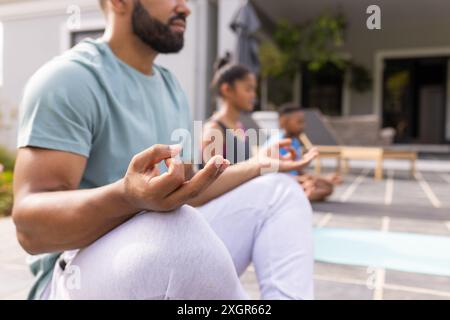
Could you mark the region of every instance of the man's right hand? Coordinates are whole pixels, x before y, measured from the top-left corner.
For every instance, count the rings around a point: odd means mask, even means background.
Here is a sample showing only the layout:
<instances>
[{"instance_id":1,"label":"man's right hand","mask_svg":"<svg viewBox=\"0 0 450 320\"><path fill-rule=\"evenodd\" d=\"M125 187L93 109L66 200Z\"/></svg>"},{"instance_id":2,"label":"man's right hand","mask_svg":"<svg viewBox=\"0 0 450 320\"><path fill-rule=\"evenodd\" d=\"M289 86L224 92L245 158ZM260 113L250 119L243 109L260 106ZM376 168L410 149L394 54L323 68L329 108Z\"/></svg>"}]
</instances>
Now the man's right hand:
<instances>
[{"instance_id":1,"label":"man's right hand","mask_svg":"<svg viewBox=\"0 0 450 320\"><path fill-rule=\"evenodd\" d=\"M177 145L170 146L166 145L155 145L150 148L134 156L130 163L129 167L123 181L124 199L138 212L143 210L150 211L166 212L174 210L196 197L217 179L220 175L230 164L228 160L219 155L210 159L203 169L198 172L191 180L186 181L184 168L184 164L175 157L181 152L181 146ZM162 174L159 173L158 165L161 161L165 161L168 171Z\"/></svg>"}]
</instances>

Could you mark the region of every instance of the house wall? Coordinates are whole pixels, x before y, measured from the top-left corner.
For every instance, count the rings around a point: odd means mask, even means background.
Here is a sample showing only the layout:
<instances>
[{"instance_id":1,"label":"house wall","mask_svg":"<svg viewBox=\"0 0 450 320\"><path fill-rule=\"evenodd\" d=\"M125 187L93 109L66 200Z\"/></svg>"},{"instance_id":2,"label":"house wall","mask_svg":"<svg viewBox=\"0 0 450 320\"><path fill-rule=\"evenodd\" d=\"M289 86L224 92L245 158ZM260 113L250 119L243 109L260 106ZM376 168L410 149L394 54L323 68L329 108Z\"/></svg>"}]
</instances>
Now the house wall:
<instances>
[{"instance_id":1,"label":"house wall","mask_svg":"<svg viewBox=\"0 0 450 320\"><path fill-rule=\"evenodd\" d=\"M230 24L239 8L246 0L219 0L219 11L218 34L218 50L219 56L224 56L227 51L234 52L236 48L237 38L230 28Z\"/></svg>"},{"instance_id":2,"label":"house wall","mask_svg":"<svg viewBox=\"0 0 450 320\"><path fill-rule=\"evenodd\" d=\"M350 90L344 90L343 108L344 114L374 114L381 115L382 107L382 91L381 84L383 73L383 57L421 57L441 55L450 57L450 21L448 13L450 12L450 1L446 0L376 0L360 0L356 1L338 0L300 0L295 2L288 0L273 1L269 0L254 0L255 4L259 4L266 14L274 21L284 17L296 23L301 24L325 12L342 12L348 21L345 44L342 49L343 53L357 63L367 67L373 79L373 87L366 92L360 93ZM366 25L369 16L366 12L368 6L374 4L379 5L381 10L381 30L369 30ZM447 139L450 139L450 93L447 102Z\"/></svg>"},{"instance_id":3,"label":"house wall","mask_svg":"<svg viewBox=\"0 0 450 320\"><path fill-rule=\"evenodd\" d=\"M365 11L369 2L364 0L352 2L352 9L348 16L349 22L346 43L344 51L350 54L353 60L367 67L375 78L375 63L377 53L385 51L393 52L398 50L404 51L428 48L431 52L435 49L446 47L450 48L450 19L448 19L448 13L450 9L450 2L442 1L439 6L426 6L423 1L395 2L385 2L381 7L381 22L382 30L367 30L366 25L366 20L368 16ZM378 113L375 103L375 82L373 90L362 94L352 91L350 99L350 114L356 114Z\"/></svg>"}]
</instances>

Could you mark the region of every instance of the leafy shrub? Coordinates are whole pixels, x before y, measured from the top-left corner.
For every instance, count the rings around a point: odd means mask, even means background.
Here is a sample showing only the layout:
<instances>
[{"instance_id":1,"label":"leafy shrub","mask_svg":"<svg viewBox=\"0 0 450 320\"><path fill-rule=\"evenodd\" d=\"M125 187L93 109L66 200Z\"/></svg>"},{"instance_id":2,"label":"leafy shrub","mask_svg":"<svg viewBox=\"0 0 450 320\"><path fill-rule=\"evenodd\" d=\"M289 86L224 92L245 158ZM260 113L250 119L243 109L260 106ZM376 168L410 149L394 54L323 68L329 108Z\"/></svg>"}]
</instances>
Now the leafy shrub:
<instances>
[{"instance_id":1,"label":"leafy shrub","mask_svg":"<svg viewBox=\"0 0 450 320\"><path fill-rule=\"evenodd\" d=\"M10 215L13 203L13 175L12 171L5 171L0 174L0 216L5 216Z\"/></svg>"},{"instance_id":2,"label":"leafy shrub","mask_svg":"<svg viewBox=\"0 0 450 320\"><path fill-rule=\"evenodd\" d=\"M0 146L0 164L4 166L4 170L7 171L13 171L15 162L15 158L13 154L6 149Z\"/></svg>"}]
</instances>

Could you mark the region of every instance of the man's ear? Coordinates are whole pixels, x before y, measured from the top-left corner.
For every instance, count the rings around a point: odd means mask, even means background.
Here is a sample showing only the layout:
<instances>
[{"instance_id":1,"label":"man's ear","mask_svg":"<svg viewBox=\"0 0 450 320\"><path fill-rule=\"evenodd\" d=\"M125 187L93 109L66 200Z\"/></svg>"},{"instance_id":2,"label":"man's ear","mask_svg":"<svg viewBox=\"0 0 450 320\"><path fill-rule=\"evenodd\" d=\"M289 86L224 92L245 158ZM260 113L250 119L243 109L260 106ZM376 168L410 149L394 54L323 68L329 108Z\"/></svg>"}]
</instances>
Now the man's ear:
<instances>
[{"instance_id":1,"label":"man's ear","mask_svg":"<svg viewBox=\"0 0 450 320\"><path fill-rule=\"evenodd\" d=\"M117 13L118 14L125 14L129 12L133 9L134 4L134 0L108 0L109 4L113 12Z\"/></svg>"}]
</instances>

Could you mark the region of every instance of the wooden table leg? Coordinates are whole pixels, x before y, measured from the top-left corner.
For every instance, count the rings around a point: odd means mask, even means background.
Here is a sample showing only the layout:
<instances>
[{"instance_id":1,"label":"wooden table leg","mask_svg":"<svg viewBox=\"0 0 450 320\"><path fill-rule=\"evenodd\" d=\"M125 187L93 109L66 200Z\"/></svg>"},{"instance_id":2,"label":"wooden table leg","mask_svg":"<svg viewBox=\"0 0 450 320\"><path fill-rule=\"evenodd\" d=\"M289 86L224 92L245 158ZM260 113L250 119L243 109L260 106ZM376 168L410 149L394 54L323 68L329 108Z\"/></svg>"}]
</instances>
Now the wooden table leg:
<instances>
[{"instance_id":1,"label":"wooden table leg","mask_svg":"<svg viewBox=\"0 0 450 320\"><path fill-rule=\"evenodd\" d=\"M383 180L383 158L381 157L376 160L376 165L374 178L377 180Z\"/></svg>"},{"instance_id":2,"label":"wooden table leg","mask_svg":"<svg viewBox=\"0 0 450 320\"><path fill-rule=\"evenodd\" d=\"M342 165L342 161L341 157L337 157L336 160L337 160L336 163L336 172L337 174L341 174Z\"/></svg>"},{"instance_id":3,"label":"wooden table leg","mask_svg":"<svg viewBox=\"0 0 450 320\"><path fill-rule=\"evenodd\" d=\"M348 174L349 170L349 159L345 158L341 159L341 172L344 174Z\"/></svg>"},{"instance_id":4,"label":"wooden table leg","mask_svg":"<svg viewBox=\"0 0 450 320\"><path fill-rule=\"evenodd\" d=\"M416 157L414 157L413 159L412 157L411 164L411 173L412 177L415 177L416 175Z\"/></svg>"},{"instance_id":5,"label":"wooden table leg","mask_svg":"<svg viewBox=\"0 0 450 320\"><path fill-rule=\"evenodd\" d=\"M316 175L320 175L321 173L321 160L319 156L316 160L315 165L315 171Z\"/></svg>"}]
</instances>

